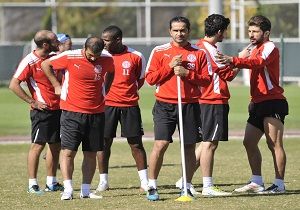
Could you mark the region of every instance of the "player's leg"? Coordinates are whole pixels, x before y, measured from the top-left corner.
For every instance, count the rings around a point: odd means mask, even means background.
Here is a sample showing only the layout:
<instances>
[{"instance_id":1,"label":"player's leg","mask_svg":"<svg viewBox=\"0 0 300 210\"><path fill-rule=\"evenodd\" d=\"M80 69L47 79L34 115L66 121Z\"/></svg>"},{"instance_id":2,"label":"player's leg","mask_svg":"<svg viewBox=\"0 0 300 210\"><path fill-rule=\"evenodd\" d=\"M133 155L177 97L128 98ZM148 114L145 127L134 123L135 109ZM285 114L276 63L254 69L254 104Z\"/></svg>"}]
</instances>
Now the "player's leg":
<instances>
[{"instance_id":1,"label":"player's leg","mask_svg":"<svg viewBox=\"0 0 300 210\"><path fill-rule=\"evenodd\" d=\"M139 106L134 106L130 107L122 108L120 123L121 123L121 136L127 138L127 141L131 149L131 152L136 164L141 184L141 189L145 191L149 190L148 189L148 183L147 160L146 153L145 151L142 140L142 136L144 133L143 131L141 115Z\"/></svg>"},{"instance_id":2,"label":"player's leg","mask_svg":"<svg viewBox=\"0 0 300 210\"><path fill-rule=\"evenodd\" d=\"M111 147L113 142L113 138L116 137L116 132L121 113L120 108L111 106L106 106L105 109L105 120L104 137L104 141L103 150L97 152L97 157L99 173L99 183L97 188L96 191L104 191L108 189L109 189L108 173L109 165L109 161L111 153Z\"/></svg>"}]
</instances>

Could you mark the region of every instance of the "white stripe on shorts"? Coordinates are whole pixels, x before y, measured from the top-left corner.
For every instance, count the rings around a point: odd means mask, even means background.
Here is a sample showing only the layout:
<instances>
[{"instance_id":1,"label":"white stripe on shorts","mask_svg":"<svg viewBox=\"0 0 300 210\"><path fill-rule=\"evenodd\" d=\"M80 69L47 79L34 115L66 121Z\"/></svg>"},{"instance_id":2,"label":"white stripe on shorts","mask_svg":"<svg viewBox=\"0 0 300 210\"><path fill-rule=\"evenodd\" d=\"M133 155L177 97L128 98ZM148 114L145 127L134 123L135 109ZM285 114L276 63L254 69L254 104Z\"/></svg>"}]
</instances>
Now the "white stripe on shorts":
<instances>
[{"instance_id":1,"label":"white stripe on shorts","mask_svg":"<svg viewBox=\"0 0 300 210\"><path fill-rule=\"evenodd\" d=\"M40 129L38 129L35 136L34 140L34 144L36 141L38 136L39 130Z\"/></svg>"},{"instance_id":2,"label":"white stripe on shorts","mask_svg":"<svg viewBox=\"0 0 300 210\"><path fill-rule=\"evenodd\" d=\"M215 128L214 135L213 133L212 142L214 140L216 133L218 129L218 123Z\"/></svg>"}]
</instances>

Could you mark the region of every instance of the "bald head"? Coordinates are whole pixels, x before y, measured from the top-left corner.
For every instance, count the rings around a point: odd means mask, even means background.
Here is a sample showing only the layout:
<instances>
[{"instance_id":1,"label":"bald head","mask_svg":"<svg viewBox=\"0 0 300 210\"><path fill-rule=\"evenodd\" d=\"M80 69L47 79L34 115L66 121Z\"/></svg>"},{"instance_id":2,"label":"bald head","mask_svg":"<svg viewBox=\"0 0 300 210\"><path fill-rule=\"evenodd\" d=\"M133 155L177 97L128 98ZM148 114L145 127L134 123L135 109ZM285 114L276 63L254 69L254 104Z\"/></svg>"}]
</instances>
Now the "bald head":
<instances>
[{"instance_id":1,"label":"bald head","mask_svg":"<svg viewBox=\"0 0 300 210\"><path fill-rule=\"evenodd\" d=\"M45 30L41 30L37 32L34 37L34 41L38 48L43 48L43 44L45 43L50 44L53 40L57 39L55 33L51 32L53 31Z\"/></svg>"},{"instance_id":2,"label":"bald head","mask_svg":"<svg viewBox=\"0 0 300 210\"><path fill-rule=\"evenodd\" d=\"M89 49L92 53L97 55L101 53L104 48L104 43L102 39L98 37L90 37L86 40L85 44L85 48L86 50Z\"/></svg>"}]
</instances>

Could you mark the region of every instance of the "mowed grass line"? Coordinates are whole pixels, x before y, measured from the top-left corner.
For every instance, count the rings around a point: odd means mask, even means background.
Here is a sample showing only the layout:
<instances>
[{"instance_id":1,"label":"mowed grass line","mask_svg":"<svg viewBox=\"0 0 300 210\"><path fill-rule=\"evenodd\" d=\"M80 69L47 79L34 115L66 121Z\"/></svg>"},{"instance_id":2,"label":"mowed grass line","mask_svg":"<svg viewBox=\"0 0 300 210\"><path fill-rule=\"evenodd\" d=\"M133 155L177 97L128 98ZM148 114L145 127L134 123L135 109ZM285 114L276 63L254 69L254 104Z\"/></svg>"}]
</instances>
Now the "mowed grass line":
<instances>
[{"instance_id":1,"label":"mowed grass line","mask_svg":"<svg viewBox=\"0 0 300 210\"><path fill-rule=\"evenodd\" d=\"M288 160L285 180L287 191L285 194L279 195L259 196L255 195L239 195L230 197L218 198L205 198L199 195L193 202L183 203L175 201L178 196L179 191L175 188L174 184L180 176L181 167L180 162L180 150L178 141L170 145L165 155L164 164L161 170L158 181L159 190L161 201L155 202L151 202L147 201L145 195L139 191L139 182L136 168L127 143L120 141L116 141L113 145L109 172L110 190L102 193L103 197L101 200L79 199L79 194L81 179L81 165L82 157L80 149L75 160L75 169L73 178L75 193L74 195L75 199L71 201L60 201L60 192L47 193L42 196L29 195L26 191L28 182L26 168L26 160L29 144L20 144L0 145L0 157L1 161L0 180L0 209L98 209L129 209L133 210L148 209L229 209L233 210L238 209L292 209L290 210L300 209L300 179L299 181L300 162L298 153L300 148L299 139L286 139L285 144ZM241 140L234 140L227 142L221 142L216 153L214 173L214 182L224 190L229 191L246 183L250 176L250 173L245 152ZM265 142L261 141L260 146L263 158L263 173L266 186L269 186L273 179L274 175L271 155ZM38 177L41 188L45 186L45 169L44 160L41 159ZM193 183L198 191L201 191L202 183L201 172L198 170L193 179ZM154 142L148 140L145 144L148 158ZM92 182L92 187L95 188L99 178L97 171ZM62 180L60 171L58 171L58 179Z\"/></svg>"},{"instance_id":2,"label":"mowed grass line","mask_svg":"<svg viewBox=\"0 0 300 210\"><path fill-rule=\"evenodd\" d=\"M7 88L0 88L0 136L15 136L30 135L30 130L29 107L26 103L22 101ZM249 92L249 87L232 85L230 87L231 94L229 120L229 130L244 130L248 114ZM290 109L290 114L286 117L285 124L285 130L300 130L300 96L299 92L300 88L294 85L285 85L285 94L288 100ZM153 132L153 128L152 109L155 99L154 95L155 91L155 87L149 87L146 83L140 92L140 100L139 102L141 110L144 128L145 132Z\"/></svg>"}]
</instances>

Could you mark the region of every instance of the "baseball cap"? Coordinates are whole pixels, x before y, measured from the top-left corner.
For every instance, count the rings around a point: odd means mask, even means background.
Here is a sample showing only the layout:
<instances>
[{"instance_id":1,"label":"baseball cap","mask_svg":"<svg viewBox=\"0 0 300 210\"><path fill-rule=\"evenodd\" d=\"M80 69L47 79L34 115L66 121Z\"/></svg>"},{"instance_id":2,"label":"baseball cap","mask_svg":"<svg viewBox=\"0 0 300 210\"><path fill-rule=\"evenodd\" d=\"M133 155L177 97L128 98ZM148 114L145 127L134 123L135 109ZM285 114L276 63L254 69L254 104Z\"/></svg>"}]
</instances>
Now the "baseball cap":
<instances>
[{"instance_id":1,"label":"baseball cap","mask_svg":"<svg viewBox=\"0 0 300 210\"><path fill-rule=\"evenodd\" d=\"M68 34L60 33L58 34L57 35L58 41L61 43L63 43L70 39L70 36Z\"/></svg>"}]
</instances>

